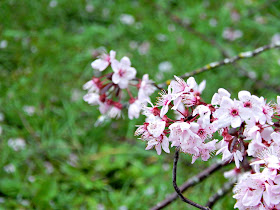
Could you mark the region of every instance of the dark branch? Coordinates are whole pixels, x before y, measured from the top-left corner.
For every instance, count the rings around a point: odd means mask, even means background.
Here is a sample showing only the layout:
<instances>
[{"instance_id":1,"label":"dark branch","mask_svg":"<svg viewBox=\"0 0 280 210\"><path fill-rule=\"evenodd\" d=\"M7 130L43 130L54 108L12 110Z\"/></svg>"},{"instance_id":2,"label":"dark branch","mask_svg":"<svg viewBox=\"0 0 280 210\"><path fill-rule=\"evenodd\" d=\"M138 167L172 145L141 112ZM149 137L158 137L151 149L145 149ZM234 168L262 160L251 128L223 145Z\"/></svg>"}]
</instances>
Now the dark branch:
<instances>
[{"instance_id":1,"label":"dark branch","mask_svg":"<svg viewBox=\"0 0 280 210\"><path fill-rule=\"evenodd\" d=\"M181 199L183 201L197 208L204 210L209 210L209 208L196 203L191 200L188 199L182 195L181 191L177 185L176 181L177 169L177 165L179 158L179 150L180 149L176 148L175 153L173 165L173 186L178 195Z\"/></svg>"},{"instance_id":2,"label":"dark branch","mask_svg":"<svg viewBox=\"0 0 280 210\"><path fill-rule=\"evenodd\" d=\"M228 182L227 182L223 185L221 189L218 190L216 194L215 194L211 197L209 199L206 205L207 206L209 206L209 208L212 208L215 203L221 198L229 192L230 192L236 182L236 180L232 180Z\"/></svg>"},{"instance_id":3,"label":"dark branch","mask_svg":"<svg viewBox=\"0 0 280 210\"><path fill-rule=\"evenodd\" d=\"M182 185L181 184L180 190L182 193L188 189L189 188L196 185L197 184L201 181L203 180L213 173L218 170L223 166L225 165L225 163L219 162L220 163L216 163L209 167L204 170L198 174L192 177L188 180ZM157 210L161 209L165 207L171 203L178 198L178 194L175 192L169 196L164 200L155 205L155 206L150 209L152 210Z\"/></svg>"}]
</instances>

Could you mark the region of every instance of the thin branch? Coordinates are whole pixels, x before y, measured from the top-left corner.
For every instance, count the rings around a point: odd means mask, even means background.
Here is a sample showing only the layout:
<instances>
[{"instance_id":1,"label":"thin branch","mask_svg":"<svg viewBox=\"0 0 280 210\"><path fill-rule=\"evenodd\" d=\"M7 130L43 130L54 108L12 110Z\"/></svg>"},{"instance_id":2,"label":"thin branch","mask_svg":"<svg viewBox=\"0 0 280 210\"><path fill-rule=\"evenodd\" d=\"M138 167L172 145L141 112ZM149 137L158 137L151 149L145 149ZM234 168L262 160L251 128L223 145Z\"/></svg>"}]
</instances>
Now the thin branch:
<instances>
[{"instance_id":1,"label":"thin branch","mask_svg":"<svg viewBox=\"0 0 280 210\"><path fill-rule=\"evenodd\" d=\"M254 57L262 53L271 49L278 48L280 47L280 41L278 41L278 42L266 45L265 45L254 50L240 53L238 55L231 58L226 58L220 61L210 63L201 68L195 70L189 73L187 73L181 76L181 78L184 78L199 74L203 72L217 68L225 65L232 64L242 59L245 59Z\"/></svg>"},{"instance_id":2,"label":"thin branch","mask_svg":"<svg viewBox=\"0 0 280 210\"><path fill-rule=\"evenodd\" d=\"M212 208L215 203L221 198L229 192L230 192L236 182L236 180L232 180L230 181L225 183L217 192L217 193L210 197L206 205L207 206L210 208Z\"/></svg>"},{"instance_id":3,"label":"thin branch","mask_svg":"<svg viewBox=\"0 0 280 210\"><path fill-rule=\"evenodd\" d=\"M181 185L180 190L182 193L188 189L189 188L196 185L216 171L223 167L227 163L218 162L220 163L216 163L207 168L198 174L194 176L189 179L183 184ZM161 209L165 207L174 201L178 198L178 194L175 192L174 192L164 200L160 202L150 209L153 210L157 210Z\"/></svg>"},{"instance_id":4,"label":"thin branch","mask_svg":"<svg viewBox=\"0 0 280 210\"><path fill-rule=\"evenodd\" d=\"M179 150L180 149L176 148L175 153L173 167L173 186L178 195L181 199L183 201L197 208L204 210L209 210L209 208L196 203L193 201L188 199L182 195L181 191L177 185L176 181L178 180L176 180L177 174L177 165L179 158Z\"/></svg>"}]
</instances>

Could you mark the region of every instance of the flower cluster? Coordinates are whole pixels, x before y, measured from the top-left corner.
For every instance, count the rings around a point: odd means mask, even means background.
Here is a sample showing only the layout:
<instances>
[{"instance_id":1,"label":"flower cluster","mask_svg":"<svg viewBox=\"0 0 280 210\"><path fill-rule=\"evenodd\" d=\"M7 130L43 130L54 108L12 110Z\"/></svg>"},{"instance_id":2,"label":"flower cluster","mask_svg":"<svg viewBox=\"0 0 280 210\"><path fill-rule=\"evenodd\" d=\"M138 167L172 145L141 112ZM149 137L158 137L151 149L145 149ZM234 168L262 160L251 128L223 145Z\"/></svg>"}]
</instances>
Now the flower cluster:
<instances>
[{"instance_id":1,"label":"flower cluster","mask_svg":"<svg viewBox=\"0 0 280 210\"><path fill-rule=\"evenodd\" d=\"M168 87L167 92L162 91L155 105L151 103L151 107L143 106L143 114L147 117L145 123L137 128L135 135L147 142L146 150L155 148L159 155L162 149L169 154L170 145L179 148L181 152L192 155L192 164L200 157L203 161L207 161L213 153L217 150L216 155L221 153L223 162L230 162L234 160L236 167L235 169L227 173L228 177L232 176L239 177L240 181L235 188L235 193L234 197L237 201L235 207L241 209L280 209L280 186L277 185L280 181L280 107L280 97L277 98L277 104L267 103L263 97L258 97L247 91L240 91L238 94L238 99L230 99L231 94L226 90L221 88L213 95L211 104L205 103L201 97L201 93L205 87L205 80L199 86L192 76L186 82L175 76L175 80L172 81ZM221 138L220 140L213 139L213 134L217 131ZM256 161L251 164L246 158L251 157ZM264 166L263 170L260 170L260 166ZM174 111L175 115L169 112Z\"/></svg>"},{"instance_id":2,"label":"flower cluster","mask_svg":"<svg viewBox=\"0 0 280 210\"><path fill-rule=\"evenodd\" d=\"M155 147L158 154L161 154L161 147L165 152L169 153L169 143L171 143L171 147L175 146L180 148L181 151L185 153L191 154L193 158L192 162L195 162L196 159L200 157L205 161L209 159L212 151L216 150L216 144L217 140L208 141L212 138L213 133L217 131L217 123L216 123L212 113L215 110L213 106L202 101L200 96L205 86L205 80L199 86L193 77L190 77L186 82L178 77L174 76L176 80L171 81L167 92L162 91L155 106L151 104L152 107L144 107L144 115L146 115L146 122L137 129L135 133L137 136L141 135L141 139L147 142L147 150ZM173 114L168 112L171 111L177 113L176 119L171 119L166 115Z\"/></svg>"},{"instance_id":3,"label":"flower cluster","mask_svg":"<svg viewBox=\"0 0 280 210\"><path fill-rule=\"evenodd\" d=\"M235 194L233 197L238 200L236 204L235 203L235 208L244 209L280 209L280 154L280 135L277 133L273 133L274 139L276 140L271 146L264 150L259 155L259 160L250 164L254 166L255 172L253 173L248 172L243 174L239 179L239 181L233 190Z\"/></svg>"},{"instance_id":4,"label":"flower cluster","mask_svg":"<svg viewBox=\"0 0 280 210\"><path fill-rule=\"evenodd\" d=\"M120 118L123 109L128 104L128 115L130 119L138 118L141 108L141 104L146 104L149 99L149 97L156 89L152 82L149 78L148 74L145 74L142 79L136 78L136 69L133 67L131 67L131 63L129 57L123 57L119 62L116 58L116 52L111 49L110 54L103 54L97 59L91 63L92 68L101 72L111 67L112 71L99 77L94 77L83 86L83 89L89 92L83 97L84 101L85 101L91 105L98 105L100 110L101 114L105 115L111 118ZM132 93L136 92L135 97Z\"/></svg>"}]
</instances>

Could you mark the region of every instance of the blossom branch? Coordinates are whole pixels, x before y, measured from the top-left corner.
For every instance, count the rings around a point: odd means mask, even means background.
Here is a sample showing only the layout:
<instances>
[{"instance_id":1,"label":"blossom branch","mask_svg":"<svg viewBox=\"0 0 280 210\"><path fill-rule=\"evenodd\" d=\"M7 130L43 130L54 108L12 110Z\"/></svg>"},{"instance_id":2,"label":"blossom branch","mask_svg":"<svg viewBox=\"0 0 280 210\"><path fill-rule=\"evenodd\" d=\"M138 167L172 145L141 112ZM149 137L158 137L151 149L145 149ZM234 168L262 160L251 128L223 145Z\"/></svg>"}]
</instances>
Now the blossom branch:
<instances>
[{"instance_id":1,"label":"blossom branch","mask_svg":"<svg viewBox=\"0 0 280 210\"><path fill-rule=\"evenodd\" d=\"M208 64L201 68L195 70L189 73L187 73L181 76L181 78L186 78L195 75L199 74L205 71L214 69L225 65L232 64L242 59L251 58L256 56L262 53L271 49L278 48L280 47L280 42L275 42L277 43L268 44L251 51L243 52L239 53L238 55L231 58L226 58L222 60L217 62L213 62Z\"/></svg>"},{"instance_id":2,"label":"blossom branch","mask_svg":"<svg viewBox=\"0 0 280 210\"><path fill-rule=\"evenodd\" d=\"M194 176L189 179L183 184L182 184L180 188L179 188L182 193L188 189L189 188L194 186L199 183L203 180L208 177L213 173L221 168L226 164L222 162L217 162L219 163L216 163L207 168L198 174ZM157 210L162 209L170 204L178 198L178 194L175 192L168 197L164 200L160 202L150 209L153 210Z\"/></svg>"},{"instance_id":3,"label":"blossom branch","mask_svg":"<svg viewBox=\"0 0 280 210\"><path fill-rule=\"evenodd\" d=\"M175 153L173 165L173 186L178 195L181 199L183 201L197 208L204 210L209 210L209 208L198 204L188 199L182 195L181 191L177 185L176 180L177 182L177 165L179 158L179 150L180 149L176 148Z\"/></svg>"},{"instance_id":4,"label":"blossom branch","mask_svg":"<svg viewBox=\"0 0 280 210\"><path fill-rule=\"evenodd\" d=\"M230 181L225 183L217 192L217 193L210 197L206 205L207 206L210 208L214 206L213 205L221 198L225 196L224 195L231 191L231 190L236 182L236 180L232 180Z\"/></svg>"}]
</instances>

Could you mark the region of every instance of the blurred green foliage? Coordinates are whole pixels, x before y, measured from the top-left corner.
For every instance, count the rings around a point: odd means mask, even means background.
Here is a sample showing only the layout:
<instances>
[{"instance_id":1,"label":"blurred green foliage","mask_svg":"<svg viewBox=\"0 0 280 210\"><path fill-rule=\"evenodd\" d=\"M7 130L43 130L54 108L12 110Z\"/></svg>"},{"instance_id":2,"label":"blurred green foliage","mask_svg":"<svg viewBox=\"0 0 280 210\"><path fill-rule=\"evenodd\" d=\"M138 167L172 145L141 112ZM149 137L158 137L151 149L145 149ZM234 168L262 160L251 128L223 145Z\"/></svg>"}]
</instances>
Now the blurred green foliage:
<instances>
[{"instance_id":1,"label":"blurred green foliage","mask_svg":"<svg viewBox=\"0 0 280 210\"><path fill-rule=\"evenodd\" d=\"M260 0L202 1L187 1L171 0L163 1L133 0L129 1L121 0L42 0L38 1L24 0L1 0L0 6L0 111L5 116L1 124L4 133L0 136L0 209L148 209L174 191L171 179L172 154L156 155L155 151L144 151L145 143L133 137L134 125L142 123L143 118L130 121L126 118L103 123L98 128L93 125L100 115L96 107L88 106L82 99L82 85L91 78L93 70L89 67L94 58L93 54L102 46L108 50L116 49L118 59L125 55L130 57L133 65L138 71L139 77L147 72L154 81L161 82L204 65L223 58L218 49L175 23L162 11L155 8L157 4L186 21L190 23L191 27L214 40L233 56L242 51L251 50L259 46L269 43L274 35L280 32L280 2ZM269 100L274 100L276 93L270 90L260 88L249 79L240 75L236 66L227 66L196 76L197 81L207 80L207 87L202 97L208 102L219 87L227 88L235 97L239 90L246 89L257 95L263 95ZM238 62L246 69L268 84L279 84L280 50L272 50L257 57ZM187 197L202 204L206 203L209 196L215 193L225 180L222 173L218 172L197 186L186 191ZM215 159L205 163L199 160L192 166L189 157L183 154L180 162L178 182L181 183L213 163ZM213 209L233 209L234 201L230 195L218 202ZM26 147L15 152L8 144L10 138L24 138ZM241 31L243 36L233 41L229 41L222 36L227 28ZM172 71L159 73L158 65L165 60L172 63ZM192 209L179 200L170 205L167 209ZM124 14L133 15L134 23L130 25L124 24L119 18ZM28 107L35 110L28 112Z\"/></svg>"}]
</instances>

